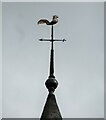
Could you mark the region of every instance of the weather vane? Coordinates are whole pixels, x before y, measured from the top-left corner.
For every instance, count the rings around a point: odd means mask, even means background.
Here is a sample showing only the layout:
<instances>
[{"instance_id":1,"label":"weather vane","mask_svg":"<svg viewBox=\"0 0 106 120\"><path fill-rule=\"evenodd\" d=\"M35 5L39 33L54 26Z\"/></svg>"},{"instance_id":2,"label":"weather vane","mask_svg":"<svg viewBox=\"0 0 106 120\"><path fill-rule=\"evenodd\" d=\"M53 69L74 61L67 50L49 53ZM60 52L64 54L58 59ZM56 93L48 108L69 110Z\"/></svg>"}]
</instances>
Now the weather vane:
<instances>
[{"instance_id":1,"label":"weather vane","mask_svg":"<svg viewBox=\"0 0 106 120\"><path fill-rule=\"evenodd\" d=\"M54 15L51 22L50 22L46 19L40 19L38 22L38 24L42 24L51 25L51 39L39 39L39 41L50 41L51 43L51 48L50 63L50 73L48 78L46 82L45 83L46 86L49 91L49 93L53 93L54 91L57 87L58 83L56 79L55 80L54 71L54 52L53 43L56 41L63 41L63 42L67 40L63 39L54 39L53 36L53 25L54 25L58 22L58 18L60 18L56 15Z\"/></svg>"}]
</instances>

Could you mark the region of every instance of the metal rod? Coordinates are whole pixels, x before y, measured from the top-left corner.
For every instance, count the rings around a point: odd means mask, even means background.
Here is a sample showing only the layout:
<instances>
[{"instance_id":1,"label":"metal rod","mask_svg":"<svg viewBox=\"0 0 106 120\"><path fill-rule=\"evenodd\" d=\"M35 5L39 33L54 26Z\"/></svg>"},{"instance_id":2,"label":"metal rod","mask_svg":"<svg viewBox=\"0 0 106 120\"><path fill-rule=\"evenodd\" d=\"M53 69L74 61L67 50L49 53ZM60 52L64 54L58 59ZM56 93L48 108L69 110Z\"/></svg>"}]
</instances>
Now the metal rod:
<instances>
[{"instance_id":1,"label":"metal rod","mask_svg":"<svg viewBox=\"0 0 106 120\"><path fill-rule=\"evenodd\" d=\"M52 46L51 46L53 50L53 26L52 24L51 34L51 38Z\"/></svg>"},{"instance_id":2,"label":"metal rod","mask_svg":"<svg viewBox=\"0 0 106 120\"><path fill-rule=\"evenodd\" d=\"M51 49L50 62L50 74L49 79L51 77L55 78L54 73L54 55L53 42L53 26L52 24L51 33Z\"/></svg>"}]
</instances>

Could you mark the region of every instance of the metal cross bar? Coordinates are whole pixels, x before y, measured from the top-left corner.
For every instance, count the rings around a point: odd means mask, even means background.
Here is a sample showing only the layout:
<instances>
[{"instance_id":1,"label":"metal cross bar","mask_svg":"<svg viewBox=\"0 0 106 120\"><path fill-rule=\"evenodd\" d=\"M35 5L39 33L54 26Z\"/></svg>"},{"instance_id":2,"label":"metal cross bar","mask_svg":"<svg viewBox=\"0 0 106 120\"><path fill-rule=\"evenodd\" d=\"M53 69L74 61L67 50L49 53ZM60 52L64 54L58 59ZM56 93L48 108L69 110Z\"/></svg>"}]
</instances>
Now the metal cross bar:
<instances>
[{"instance_id":1,"label":"metal cross bar","mask_svg":"<svg viewBox=\"0 0 106 120\"><path fill-rule=\"evenodd\" d=\"M54 40L48 39L39 39L39 41L50 41L50 42L54 41L52 42L57 41L63 41L61 42L67 41L65 39L59 40L61 39L52 39Z\"/></svg>"}]
</instances>

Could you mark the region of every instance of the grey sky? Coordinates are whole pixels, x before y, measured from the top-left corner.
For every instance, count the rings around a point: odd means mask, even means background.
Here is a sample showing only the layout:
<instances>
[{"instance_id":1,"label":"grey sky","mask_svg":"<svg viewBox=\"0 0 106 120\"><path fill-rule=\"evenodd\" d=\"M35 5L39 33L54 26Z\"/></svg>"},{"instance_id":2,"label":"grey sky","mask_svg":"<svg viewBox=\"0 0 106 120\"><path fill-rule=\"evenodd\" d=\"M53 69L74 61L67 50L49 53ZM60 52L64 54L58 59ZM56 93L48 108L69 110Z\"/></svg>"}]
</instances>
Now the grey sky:
<instances>
[{"instance_id":1,"label":"grey sky","mask_svg":"<svg viewBox=\"0 0 106 120\"><path fill-rule=\"evenodd\" d=\"M104 10L104 24L105 22L104 27L104 32L106 29L106 2L103 4L105 5ZM104 74L104 100L106 101L106 82L105 77L106 79L106 74ZM106 103L105 101L104 104L104 117L106 120ZM105 47L106 45L106 41L105 43L106 35L105 33L104 35L104 45ZM104 60L106 60L106 52L104 52ZM104 49L104 51L106 51L106 46ZM104 64L104 68L105 70L105 66Z\"/></svg>"},{"instance_id":2,"label":"grey sky","mask_svg":"<svg viewBox=\"0 0 106 120\"><path fill-rule=\"evenodd\" d=\"M2 27L0 27L0 120L2 117ZM1 19L2 13L2 5L0 1L0 26L2 26L2 17Z\"/></svg>"},{"instance_id":3,"label":"grey sky","mask_svg":"<svg viewBox=\"0 0 106 120\"><path fill-rule=\"evenodd\" d=\"M87 117L91 118L104 117L104 3L3 3L3 117L40 117L48 92L44 85L44 83L48 76L49 64L49 52L50 44L45 42L39 42L38 39L41 38L50 38L50 27L43 25L39 26L35 23L41 18L46 18L51 20L51 16L55 14L59 16L59 23L54 27L55 31L55 38L64 38L68 41L64 43L61 42L55 43L55 74L58 81L59 85L55 93L57 100L61 113L64 118L69 117Z\"/></svg>"}]
</instances>

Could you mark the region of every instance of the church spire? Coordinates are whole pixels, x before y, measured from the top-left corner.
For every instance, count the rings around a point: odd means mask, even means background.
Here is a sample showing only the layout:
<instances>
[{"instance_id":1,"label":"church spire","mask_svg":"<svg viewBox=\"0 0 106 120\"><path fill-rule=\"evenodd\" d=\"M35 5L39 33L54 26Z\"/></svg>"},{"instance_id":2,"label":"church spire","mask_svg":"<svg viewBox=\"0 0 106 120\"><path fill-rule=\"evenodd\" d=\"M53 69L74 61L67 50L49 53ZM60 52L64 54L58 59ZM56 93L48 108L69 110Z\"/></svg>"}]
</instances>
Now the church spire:
<instances>
[{"instance_id":1,"label":"church spire","mask_svg":"<svg viewBox=\"0 0 106 120\"><path fill-rule=\"evenodd\" d=\"M44 109L41 116L41 120L48 119L55 118L55 120L59 119L61 120L62 118L62 117L59 110L56 100L54 93L54 92L58 85L58 81L55 79L54 72L54 42L57 41L63 41L63 42L67 40L63 39L64 40L54 39L53 36L53 27L55 26L52 26L58 22L54 22L56 21L54 20L58 21L57 18L59 17L53 16L55 17L52 17L57 19L54 19L48 24L47 23L48 20L42 19L38 21L38 25L39 24L45 23L45 20L47 25L52 25L51 26L51 39L38 39L41 41L50 41L51 43L50 58L50 69L48 78L45 83L46 86L49 92L46 103L44 107Z\"/></svg>"}]
</instances>

